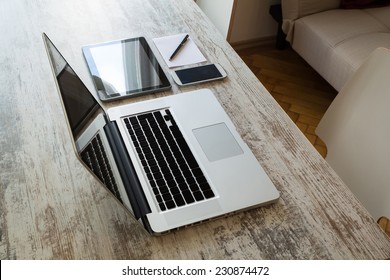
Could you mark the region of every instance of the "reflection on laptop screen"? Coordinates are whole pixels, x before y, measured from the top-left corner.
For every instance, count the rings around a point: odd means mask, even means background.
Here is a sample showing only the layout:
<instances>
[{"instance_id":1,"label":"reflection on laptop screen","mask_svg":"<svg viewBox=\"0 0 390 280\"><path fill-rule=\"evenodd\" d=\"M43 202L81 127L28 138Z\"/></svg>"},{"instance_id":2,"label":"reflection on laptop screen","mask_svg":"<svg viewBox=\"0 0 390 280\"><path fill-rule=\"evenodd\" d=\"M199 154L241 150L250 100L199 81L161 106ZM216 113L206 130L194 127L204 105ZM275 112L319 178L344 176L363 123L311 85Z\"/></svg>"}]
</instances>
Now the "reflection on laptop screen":
<instances>
[{"instance_id":1,"label":"reflection on laptop screen","mask_svg":"<svg viewBox=\"0 0 390 280\"><path fill-rule=\"evenodd\" d=\"M89 115L92 115L100 106L80 79L75 73L52 43L48 40L49 51L60 90L61 95L74 138L76 139L76 134L80 132Z\"/></svg>"},{"instance_id":2,"label":"reflection on laptop screen","mask_svg":"<svg viewBox=\"0 0 390 280\"><path fill-rule=\"evenodd\" d=\"M96 100L92 97L88 90L71 68L67 65L59 75L57 75L57 78L61 93L63 97L64 104L69 120L74 137L76 136L75 134L80 130L84 120L97 109L97 104Z\"/></svg>"}]
</instances>

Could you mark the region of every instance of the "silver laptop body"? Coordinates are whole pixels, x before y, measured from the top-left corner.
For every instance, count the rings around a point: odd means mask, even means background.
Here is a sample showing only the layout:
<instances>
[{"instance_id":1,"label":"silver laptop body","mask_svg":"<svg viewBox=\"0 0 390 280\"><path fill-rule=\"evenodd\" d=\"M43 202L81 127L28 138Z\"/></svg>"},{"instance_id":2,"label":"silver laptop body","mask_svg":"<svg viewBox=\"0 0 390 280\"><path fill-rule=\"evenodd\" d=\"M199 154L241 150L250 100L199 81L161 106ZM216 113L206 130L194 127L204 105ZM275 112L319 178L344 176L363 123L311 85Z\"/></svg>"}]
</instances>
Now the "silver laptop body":
<instances>
[{"instance_id":1,"label":"silver laptop body","mask_svg":"<svg viewBox=\"0 0 390 280\"><path fill-rule=\"evenodd\" d=\"M233 124L211 91L204 89L111 108L104 112L91 93L85 88L84 93L90 95L90 102L95 109L85 115L82 121L78 123L83 129L75 129L74 121L69 115L69 106L64 98L64 82L59 80L60 65L64 63L69 71L73 71L48 38L44 34L44 39L71 129L75 140L77 152L87 166L133 214L151 234L160 234L173 229L189 225L234 212L275 202L279 197L278 192L251 151L238 134ZM95 153L105 154L103 171L95 170L96 161L93 157ZM73 72L73 77L83 85L77 75Z\"/></svg>"}]
</instances>

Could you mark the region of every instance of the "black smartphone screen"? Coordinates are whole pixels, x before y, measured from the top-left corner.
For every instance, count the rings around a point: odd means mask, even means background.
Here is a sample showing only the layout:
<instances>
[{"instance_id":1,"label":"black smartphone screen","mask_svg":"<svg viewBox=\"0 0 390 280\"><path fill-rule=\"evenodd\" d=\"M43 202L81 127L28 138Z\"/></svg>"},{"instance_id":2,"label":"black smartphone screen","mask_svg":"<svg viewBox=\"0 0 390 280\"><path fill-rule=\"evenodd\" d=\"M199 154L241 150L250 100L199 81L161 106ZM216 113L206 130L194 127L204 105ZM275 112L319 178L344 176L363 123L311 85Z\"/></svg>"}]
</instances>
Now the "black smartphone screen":
<instances>
[{"instance_id":1,"label":"black smartphone screen","mask_svg":"<svg viewBox=\"0 0 390 280\"><path fill-rule=\"evenodd\" d=\"M222 75L214 64L210 64L208 65L207 65L191 68L179 70L175 71L175 72L182 83L183 84L185 84L197 82L211 79L220 78L222 77Z\"/></svg>"}]
</instances>

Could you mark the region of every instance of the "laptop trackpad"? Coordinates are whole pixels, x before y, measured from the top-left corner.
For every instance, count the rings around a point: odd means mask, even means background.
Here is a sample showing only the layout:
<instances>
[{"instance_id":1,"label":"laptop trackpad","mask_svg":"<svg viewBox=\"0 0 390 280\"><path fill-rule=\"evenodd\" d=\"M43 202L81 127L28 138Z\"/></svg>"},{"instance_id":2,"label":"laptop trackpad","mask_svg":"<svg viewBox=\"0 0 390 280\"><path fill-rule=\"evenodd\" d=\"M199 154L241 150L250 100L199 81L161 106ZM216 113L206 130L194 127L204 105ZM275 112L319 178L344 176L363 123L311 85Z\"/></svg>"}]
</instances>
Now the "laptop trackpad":
<instances>
[{"instance_id":1,"label":"laptop trackpad","mask_svg":"<svg viewBox=\"0 0 390 280\"><path fill-rule=\"evenodd\" d=\"M243 150L241 148L225 123L221 123L205 127L194 129L193 132L203 151L210 162L211 162L243 154Z\"/></svg>"}]
</instances>

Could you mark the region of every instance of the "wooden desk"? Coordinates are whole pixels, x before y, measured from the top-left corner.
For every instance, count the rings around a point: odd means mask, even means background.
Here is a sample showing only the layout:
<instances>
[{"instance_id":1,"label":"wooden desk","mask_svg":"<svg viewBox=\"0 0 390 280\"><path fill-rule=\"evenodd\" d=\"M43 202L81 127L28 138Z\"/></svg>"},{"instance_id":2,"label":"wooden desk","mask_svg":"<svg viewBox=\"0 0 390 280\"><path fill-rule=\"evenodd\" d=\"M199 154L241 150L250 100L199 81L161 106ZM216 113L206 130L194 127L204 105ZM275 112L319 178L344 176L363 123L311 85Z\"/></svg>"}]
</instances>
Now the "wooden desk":
<instances>
[{"instance_id":1,"label":"wooden desk","mask_svg":"<svg viewBox=\"0 0 390 280\"><path fill-rule=\"evenodd\" d=\"M37 1L9 0L0 2L0 117L0 259L247 259L382 259L390 257L390 240L290 120L263 86L205 17L192 0L125 0L107 1L99 0ZM207 87L213 91L281 193L278 204L244 212L159 237L150 237L84 167L76 158L41 35L45 31L89 88L94 92L90 77L80 49L82 45L127 37L144 36L151 42L151 38L183 32L190 34L210 62L219 62L226 70L229 77L224 81L183 88L173 86L172 91L126 100L114 105Z\"/></svg>"}]
</instances>

